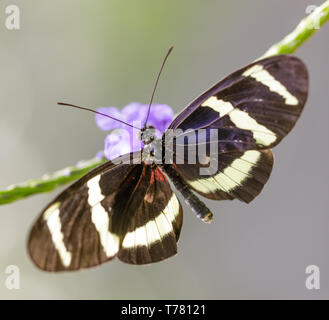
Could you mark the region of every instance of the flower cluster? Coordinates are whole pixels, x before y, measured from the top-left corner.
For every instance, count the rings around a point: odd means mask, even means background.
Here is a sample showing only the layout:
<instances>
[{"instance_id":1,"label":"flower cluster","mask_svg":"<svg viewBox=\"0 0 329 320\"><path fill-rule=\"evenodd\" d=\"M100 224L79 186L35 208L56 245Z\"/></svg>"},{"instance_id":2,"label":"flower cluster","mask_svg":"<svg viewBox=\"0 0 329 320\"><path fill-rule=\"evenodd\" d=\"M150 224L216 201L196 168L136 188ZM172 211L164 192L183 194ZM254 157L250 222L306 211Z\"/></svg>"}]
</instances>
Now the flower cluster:
<instances>
[{"instance_id":1,"label":"flower cluster","mask_svg":"<svg viewBox=\"0 0 329 320\"><path fill-rule=\"evenodd\" d=\"M111 160L126 153L138 151L143 147L143 143L134 137L134 135L139 134L138 130L132 128L118 121L113 120L100 114L96 114L95 119L97 126L102 130L110 132L105 139L104 155L107 159ZM127 105L121 110L115 107L102 107L97 109L97 111L110 116L121 120L131 125L139 125L140 129L144 125L147 115L148 109L148 105L147 105L134 102ZM153 104L150 111L147 125L155 128L159 134L164 132L172 121L174 114L172 109L168 105L162 104Z\"/></svg>"}]
</instances>

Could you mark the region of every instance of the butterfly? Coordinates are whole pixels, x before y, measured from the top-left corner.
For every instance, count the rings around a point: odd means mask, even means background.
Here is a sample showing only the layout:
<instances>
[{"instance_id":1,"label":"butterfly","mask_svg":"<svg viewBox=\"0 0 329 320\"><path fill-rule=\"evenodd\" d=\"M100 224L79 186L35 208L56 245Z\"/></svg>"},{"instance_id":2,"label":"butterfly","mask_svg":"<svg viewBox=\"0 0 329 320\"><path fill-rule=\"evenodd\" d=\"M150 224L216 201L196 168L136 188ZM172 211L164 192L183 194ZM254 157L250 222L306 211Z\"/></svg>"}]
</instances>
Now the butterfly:
<instances>
[{"instance_id":1,"label":"butterfly","mask_svg":"<svg viewBox=\"0 0 329 320\"><path fill-rule=\"evenodd\" d=\"M256 61L233 73L213 86L187 106L173 121L160 139L155 138L147 124L139 131L145 146L142 152L127 154L97 167L70 186L60 194L44 209L31 230L28 242L28 251L36 266L45 271L70 271L97 266L116 257L123 262L138 265L157 262L175 255L183 221L183 211L179 200L169 184L168 178L198 217L205 222L210 222L214 216L196 194L215 200L228 200L237 199L248 204L260 193L269 177L273 166L273 158L271 150L291 131L300 115L307 99L308 91L308 74L306 66L299 58L288 55L279 55ZM185 150L193 146L197 161L189 162L185 152L182 157L177 150ZM161 147L159 161L149 161L154 154L154 147L144 153L153 144ZM179 130L179 135L167 134ZM211 162L217 164L214 171ZM201 150L206 150L200 159ZM210 152L213 146L217 152Z\"/></svg>"}]
</instances>

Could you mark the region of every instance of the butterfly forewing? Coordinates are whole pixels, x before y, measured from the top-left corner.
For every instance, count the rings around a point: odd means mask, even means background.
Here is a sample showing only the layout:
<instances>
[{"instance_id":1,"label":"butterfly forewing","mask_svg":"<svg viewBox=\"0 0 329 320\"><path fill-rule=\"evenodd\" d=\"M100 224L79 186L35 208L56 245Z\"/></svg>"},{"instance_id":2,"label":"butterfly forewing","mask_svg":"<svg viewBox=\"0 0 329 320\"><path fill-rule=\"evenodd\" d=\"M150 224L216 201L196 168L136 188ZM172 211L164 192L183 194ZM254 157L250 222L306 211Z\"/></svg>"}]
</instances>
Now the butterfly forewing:
<instances>
[{"instance_id":1,"label":"butterfly forewing","mask_svg":"<svg viewBox=\"0 0 329 320\"><path fill-rule=\"evenodd\" d=\"M112 203L118 188L125 179L126 175L136 166L132 165L113 165L111 162L95 169L86 176L79 180L61 194L49 205L44 210L33 227L30 233L28 245L29 252L32 259L39 268L49 271L72 270L94 266L113 258L117 253L119 249L119 235L110 232L111 219L112 215L110 204ZM110 171L112 176L112 190L107 190L107 194L103 193L100 187L100 183L102 176ZM104 201L105 198L107 202L105 206Z\"/></svg>"},{"instance_id":2,"label":"butterfly forewing","mask_svg":"<svg viewBox=\"0 0 329 320\"><path fill-rule=\"evenodd\" d=\"M282 55L264 59L249 65L232 74L211 88L188 106L171 124L170 128L183 130L205 128L213 128L239 130L240 139L246 139L252 136L253 140L253 145L249 143L246 148L267 148L275 146L294 126L302 110L307 98L308 88L308 75L306 67L301 60L292 56Z\"/></svg>"}]
</instances>

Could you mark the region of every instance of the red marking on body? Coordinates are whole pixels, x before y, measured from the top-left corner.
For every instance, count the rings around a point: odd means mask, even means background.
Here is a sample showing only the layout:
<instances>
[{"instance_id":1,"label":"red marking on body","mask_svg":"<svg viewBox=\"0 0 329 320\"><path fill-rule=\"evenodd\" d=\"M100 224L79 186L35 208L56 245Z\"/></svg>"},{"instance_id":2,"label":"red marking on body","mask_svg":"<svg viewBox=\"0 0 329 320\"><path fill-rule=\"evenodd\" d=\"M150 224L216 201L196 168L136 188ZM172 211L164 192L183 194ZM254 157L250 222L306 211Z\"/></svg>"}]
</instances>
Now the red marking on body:
<instances>
[{"instance_id":1,"label":"red marking on body","mask_svg":"<svg viewBox=\"0 0 329 320\"><path fill-rule=\"evenodd\" d=\"M157 169L152 170L152 173L150 179L150 184L152 184L156 181L155 180L163 182L161 181L167 181L167 179L164 174L163 174L159 168L155 168Z\"/></svg>"}]
</instances>

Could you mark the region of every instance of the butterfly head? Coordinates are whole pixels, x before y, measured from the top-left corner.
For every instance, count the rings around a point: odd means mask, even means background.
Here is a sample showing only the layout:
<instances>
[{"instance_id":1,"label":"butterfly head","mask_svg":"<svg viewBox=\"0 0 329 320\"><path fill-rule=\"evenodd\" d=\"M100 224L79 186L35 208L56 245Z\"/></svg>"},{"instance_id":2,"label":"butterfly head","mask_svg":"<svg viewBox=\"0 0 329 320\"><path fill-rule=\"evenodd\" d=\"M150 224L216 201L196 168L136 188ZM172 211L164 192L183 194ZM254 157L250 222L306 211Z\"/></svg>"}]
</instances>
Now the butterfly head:
<instances>
[{"instance_id":1,"label":"butterfly head","mask_svg":"<svg viewBox=\"0 0 329 320\"><path fill-rule=\"evenodd\" d=\"M155 128L152 126L148 126L150 127L143 128L140 130L139 139L146 145L150 144L151 143L155 140Z\"/></svg>"}]
</instances>

